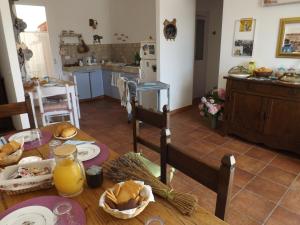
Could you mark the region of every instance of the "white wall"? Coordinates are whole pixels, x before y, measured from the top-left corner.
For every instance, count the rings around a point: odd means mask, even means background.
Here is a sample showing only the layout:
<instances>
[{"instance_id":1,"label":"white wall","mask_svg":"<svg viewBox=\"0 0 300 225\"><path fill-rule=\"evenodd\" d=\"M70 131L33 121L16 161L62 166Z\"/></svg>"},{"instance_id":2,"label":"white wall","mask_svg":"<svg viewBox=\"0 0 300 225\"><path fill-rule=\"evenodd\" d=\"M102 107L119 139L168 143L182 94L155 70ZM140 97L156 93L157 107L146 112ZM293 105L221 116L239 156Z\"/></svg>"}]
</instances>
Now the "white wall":
<instances>
[{"instance_id":1,"label":"white wall","mask_svg":"<svg viewBox=\"0 0 300 225\"><path fill-rule=\"evenodd\" d=\"M12 21L11 16L8 0L1 0L0 3L0 53L0 73L3 77L5 81L5 85L9 103L10 102L15 102L24 101L24 93L20 70L19 67L18 59ZM17 129L24 129L29 127L28 117L25 115L23 115L14 119L14 124Z\"/></svg>"},{"instance_id":2,"label":"white wall","mask_svg":"<svg viewBox=\"0 0 300 225\"><path fill-rule=\"evenodd\" d=\"M110 0L110 7L111 17L110 21L112 34L116 33L121 34L123 33L129 37L126 43L134 43L142 41L148 39L151 35L155 39L156 30L156 26L155 22L156 18L155 7L155 0ZM113 34L112 38L111 43L124 43L117 40L117 39Z\"/></svg>"},{"instance_id":3,"label":"white wall","mask_svg":"<svg viewBox=\"0 0 300 225\"><path fill-rule=\"evenodd\" d=\"M195 78L200 78L200 80L195 80L200 87L194 86L199 93L203 94L207 92L218 85L219 68L220 52L221 40L222 22L223 0L197 0L197 9L196 14L199 16L204 16L207 18L206 27L207 25L206 34L206 40L205 47L206 47L204 55L206 65L204 65L198 61L196 61L195 66ZM198 68L201 66L206 68ZM217 34L213 34L214 31ZM205 90L198 90L203 89Z\"/></svg>"},{"instance_id":4,"label":"white wall","mask_svg":"<svg viewBox=\"0 0 300 225\"><path fill-rule=\"evenodd\" d=\"M237 19L253 17L256 21L256 30L253 57L258 66L262 66L274 68L282 66L300 68L300 59L284 59L275 57L279 27L279 20L282 18L295 17L299 17L300 8L300 4L285 5L270 7L261 7L261 1L257 0L224 0L223 19L222 31L221 52L219 78L219 86L224 87L226 83L223 77L231 67L241 64L247 63L251 58L235 57L232 56L232 52L234 33L234 24ZM243 9L241 10L235 10L237 9Z\"/></svg>"},{"instance_id":5,"label":"white wall","mask_svg":"<svg viewBox=\"0 0 300 225\"><path fill-rule=\"evenodd\" d=\"M81 33L83 36L83 38L87 44L91 44L93 41L93 34L101 34L104 38L102 43L106 44L111 42L110 12L109 9L110 0L91 0L87 1L75 0L53 0L49 1L31 0L20 0L15 3L18 4L41 5L46 6L46 13L48 25L50 40L52 51L54 63L55 72L57 76L62 75L62 68L61 61L59 53L59 36L62 30L73 30L77 33ZM93 30L89 25L89 19L92 18L98 20L98 26L97 30Z\"/></svg>"},{"instance_id":6,"label":"white wall","mask_svg":"<svg viewBox=\"0 0 300 225\"><path fill-rule=\"evenodd\" d=\"M156 23L157 29L156 33L158 49L158 79L163 82L170 84L171 88L171 110L172 110L187 106L192 104L193 84L194 51L195 43L195 24L196 0L156 0L157 14L157 19ZM163 31L163 23L165 19L173 20L173 18L177 18L177 25L178 33L175 41L167 41L164 36Z\"/></svg>"}]
</instances>

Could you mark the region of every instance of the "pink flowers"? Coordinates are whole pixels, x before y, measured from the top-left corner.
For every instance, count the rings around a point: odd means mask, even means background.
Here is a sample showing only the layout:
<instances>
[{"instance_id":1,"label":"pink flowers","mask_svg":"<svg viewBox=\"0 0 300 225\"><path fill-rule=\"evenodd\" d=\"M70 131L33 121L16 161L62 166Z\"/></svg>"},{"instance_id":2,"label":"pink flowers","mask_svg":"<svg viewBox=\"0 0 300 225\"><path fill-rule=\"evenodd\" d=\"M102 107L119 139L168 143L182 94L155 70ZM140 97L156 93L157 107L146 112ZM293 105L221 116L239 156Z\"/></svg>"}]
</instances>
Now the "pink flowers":
<instances>
[{"instance_id":1,"label":"pink flowers","mask_svg":"<svg viewBox=\"0 0 300 225\"><path fill-rule=\"evenodd\" d=\"M225 90L223 89L215 89L210 92L209 93L206 97L202 97L201 99L201 103L199 105L200 115L203 116L211 116L219 118L222 118L223 108L224 110L225 94Z\"/></svg>"}]
</instances>

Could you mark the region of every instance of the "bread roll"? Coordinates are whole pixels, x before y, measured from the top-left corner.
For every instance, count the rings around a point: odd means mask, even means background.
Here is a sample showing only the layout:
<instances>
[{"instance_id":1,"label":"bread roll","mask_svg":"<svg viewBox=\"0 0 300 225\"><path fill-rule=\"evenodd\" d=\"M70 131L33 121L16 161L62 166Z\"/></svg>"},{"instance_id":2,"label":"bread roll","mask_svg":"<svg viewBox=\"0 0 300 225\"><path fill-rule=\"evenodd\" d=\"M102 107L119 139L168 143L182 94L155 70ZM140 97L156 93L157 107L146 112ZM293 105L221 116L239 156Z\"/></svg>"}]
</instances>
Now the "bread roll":
<instances>
[{"instance_id":1,"label":"bread roll","mask_svg":"<svg viewBox=\"0 0 300 225\"><path fill-rule=\"evenodd\" d=\"M73 127L69 127L69 128L64 129L61 134L61 137L66 138L67 138L75 134L76 130L77 129Z\"/></svg>"},{"instance_id":2,"label":"bread roll","mask_svg":"<svg viewBox=\"0 0 300 225\"><path fill-rule=\"evenodd\" d=\"M9 155L14 152L16 151L14 149L10 144L9 142L8 144L6 144L2 147L1 152L6 153L8 155Z\"/></svg>"},{"instance_id":3,"label":"bread roll","mask_svg":"<svg viewBox=\"0 0 300 225\"><path fill-rule=\"evenodd\" d=\"M13 141L9 143L12 147L14 151L18 151L16 150L20 149L21 146L22 145L17 142L13 140Z\"/></svg>"},{"instance_id":4,"label":"bread roll","mask_svg":"<svg viewBox=\"0 0 300 225\"><path fill-rule=\"evenodd\" d=\"M72 125L66 124L59 124L56 128L54 134L56 137L60 137L64 129L68 128Z\"/></svg>"},{"instance_id":5,"label":"bread roll","mask_svg":"<svg viewBox=\"0 0 300 225\"><path fill-rule=\"evenodd\" d=\"M142 185L138 184L133 181L126 181L122 186L117 197L118 203L119 204L127 203L130 199L134 199L138 196L141 189L142 189Z\"/></svg>"},{"instance_id":6,"label":"bread roll","mask_svg":"<svg viewBox=\"0 0 300 225\"><path fill-rule=\"evenodd\" d=\"M6 158L7 156L7 154L3 152L0 152L0 160L2 160Z\"/></svg>"}]
</instances>

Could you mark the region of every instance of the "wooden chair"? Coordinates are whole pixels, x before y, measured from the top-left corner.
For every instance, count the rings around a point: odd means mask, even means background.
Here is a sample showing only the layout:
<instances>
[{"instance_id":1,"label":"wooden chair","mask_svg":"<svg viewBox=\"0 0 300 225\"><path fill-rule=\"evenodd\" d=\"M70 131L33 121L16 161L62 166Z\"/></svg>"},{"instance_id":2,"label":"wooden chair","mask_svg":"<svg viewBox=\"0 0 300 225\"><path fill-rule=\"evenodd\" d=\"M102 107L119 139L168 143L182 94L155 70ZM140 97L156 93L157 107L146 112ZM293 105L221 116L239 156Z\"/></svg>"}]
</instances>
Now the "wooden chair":
<instances>
[{"instance_id":1,"label":"wooden chair","mask_svg":"<svg viewBox=\"0 0 300 225\"><path fill-rule=\"evenodd\" d=\"M146 139L140 136L140 121L160 129L169 129L170 123L170 114L167 106L163 106L163 112L156 112L147 110L142 107L138 105L137 101L133 97L132 102L132 111L133 133L133 144L135 153L140 153L139 145L143 145L156 152L160 154L161 146L155 144L150 142ZM141 154L141 159L145 164L151 173L156 177L160 177L160 173L161 171L160 166L156 164L145 158ZM170 173L170 180L172 176Z\"/></svg>"},{"instance_id":2,"label":"wooden chair","mask_svg":"<svg viewBox=\"0 0 300 225\"><path fill-rule=\"evenodd\" d=\"M220 168L216 168L198 160L186 154L181 150L171 144L167 129L163 129L161 136L161 181L166 183L167 179L166 175L167 167L167 163L205 186L213 191L217 193L217 197L215 213L216 216L225 221L228 213L231 196L231 192L233 184L233 180L235 168L235 159L233 155L225 155L222 159Z\"/></svg>"},{"instance_id":3,"label":"wooden chair","mask_svg":"<svg viewBox=\"0 0 300 225\"><path fill-rule=\"evenodd\" d=\"M12 103L8 104L0 105L0 118L5 118L18 115L27 113L28 115L30 126L30 128L36 128L35 123L32 106L30 97L27 93L25 96L25 100L24 102Z\"/></svg>"},{"instance_id":4,"label":"wooden chair","mask_svg":"<svg viewBox=\"0 0 300 225\"><path fill-rule=\"evenodd\" d=\"M69 86L67 84L63 86L45 87L37 86L37 90L39 106L39 111L42 121L42 125L45 126L49 125L56 122L52 122L52 118L56 117L60 117L64 120L65 116L69 117L69 122L73 125L75 125L72 105L71 98L71 94ZM58 99L54 100L53 102L48 100L48 98L55 97L58 96Z\"/></svg>"}]
</instances>

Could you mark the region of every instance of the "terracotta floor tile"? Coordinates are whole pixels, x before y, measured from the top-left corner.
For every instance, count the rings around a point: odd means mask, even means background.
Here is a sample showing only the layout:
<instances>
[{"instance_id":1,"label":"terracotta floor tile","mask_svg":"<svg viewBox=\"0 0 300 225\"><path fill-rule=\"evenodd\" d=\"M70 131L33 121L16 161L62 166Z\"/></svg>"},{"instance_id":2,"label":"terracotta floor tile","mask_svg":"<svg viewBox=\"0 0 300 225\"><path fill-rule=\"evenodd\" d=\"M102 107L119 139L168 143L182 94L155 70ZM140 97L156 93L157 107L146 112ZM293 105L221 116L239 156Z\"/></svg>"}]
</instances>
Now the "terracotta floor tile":
<instances>
[{"instance_id":1,"label":"terracotta floor tile","mask_svg":"<svg viewBox=\"0 0 300 225\"><path fill-rule=\"evenodd\" d=\"M255 193L267 199L276 203L277 203L286 191L287 189L287 187L277 184L271 182L271 181L258 177L256 177L245 187L246 189Z\"/></svg>"},{"instance_id":2,"label":"terracotta floor tile","mask_svg":"<svg viewBox=\"0 0 300 225\"><path fill-rule=\"evenodd\" d=\"M204 140L198 140L196 141L192 142L186 146L189 147L200 153L204 154L204 155L208 154L214 150L215 148L216 150L217 145L214 144L206 141Z\"/></svg>"},{"instance_id":3,"label":"terracotta floor tile","mask_svg":"<svg viewBox=\"0 0 300 225\"><path fill-rule=\"evenodd\" d=\"M225 137L218 134L213 134L208 136L203 139L214 144L218 145L222 145L226 143L229 139L228 137Z\"/></svg>"},{"instance_id":4,"label":"terracotta floor tile","mask_svg":"<svg viewBox=\"0 0 300 225\"><path fill-rule=\"evenodd\" d=\"M245 142L242 142L238 140L231 140L227 142L222 146L225 147L234 151L242 154L248 152L249 150L249 149L253 146Z\"/></svg>"},{"instance_id":5,"label":"terracotta floor tile","mask_svg":"<svg viewBox=\"0 0 300 225\"><path fill-rule=\"evenodd\" d=\"M240 187L243 188L254 176L254 175L247 172L241 169L237 168L236 167L234 179L234 184L235 184Z\"/></svg>"},{"instance_id":6,"label":"terracotta floor tile","mask_svg":"<svg viewBox=\"0 0 300 225\"><path fill-rule=\"evenodd\" d=\"M299 225L300 223L300 215L298 215L287 210L281 207L278 207L271 216L267 222L266 225Z\"/></svg>"},{"instance_id":7,"label":"terracotta floor tile","mask_svg":"<svg viewBox=\"0 0 300 225\"><path fill-rule=\"evenodd\" d=\"M292 189L299 189L300 191L300 176L298 176L298 177L293 183L291 186Z\"/></svg>"},{"instance_id":8,"label":"terracotta floor tile","mask_svg":"<svg viewBox=\"0 0 300 225\"><path fill-rule=\"evenodd\" d=\"M262 161L269 162L277 155L277 153L266 149L261 147L255 146L251 148L246 154L247 155L254 158Z\"/></svg>"},{"instance_id":9,"label":"terracotta floor tile","mask_svg":"<svg viewBox=\"0 0 300 225\"><path fill-rule=\"evenodd\" d=\"M257 174L262 168L266 166L266 162L264 162L260 161L248 156L244 155L241 155L236 158L237 163L237 167L246 171L253 174Z\"/></svg>"},{"instance_id":10,"label":"terracotta floor tile","mask_svg":"<svg viewBox=\"0 0 300 225\"><path fill-rule=\"evenodd\" d=\"M222 146L218 147L215 150L208 154L209 157L214 158L220 161L222 160L220 159L222 159L224 155L229 154L233 154L235 156L236 160L240 154L232 150Z\"/></svg>"},{"instance_id":11,"label":"terracotta floor tile","mask_svg":"<svg viewBox=\"0 0 300 225\"><path fill-rule=\"evenodd\" d=\"M283 184L281 185L289 186L293 181L296 177L296 175L285 171L280 169L273 166L267 166L265 169L258 174L259 176L270 180L276 183Z\"/></svg>"},{"instance_id":12,"label":"terracotta floor tile","mask_svg":"<svg viewBox=\"0 0 300 225\"><path fill-rule=\"evenodd\" d=\"M238 193L236 197L233 199L231 203L233 208L243 214L245 214L257 221L259 222L263 222L267 217L275 206L275 204L258 196L255 194L245 190L242 190L242 191Z\"/></svg>"},{"instance_id":13,"label":"terracotta floor tile","mask_svg":"<svg viewBox=\"0 0 300 225\"><path fill-rule=\"evenodd\" d=\"M300 215L300 189L290 189L287 194L284 198L282 202L281 201L281 206L282 206L290 210L291 211Z\"/></svg>"},{"instance_id":14,"label":"terracotta floor tile","mask_svg":"<svg viewBox=\"0 0 300 225\"><path fill-rule=\"evenodd\" d=\"M227 222L231 225L261 225L261 223L256 222L245 214L244 214L239 211L232 208L230 208L228 217Z\"/></svg>"},{"instance_id":15,"label":"terracotta floor tile","mask_svg":"<svg viewBox=\"0 0 300 225\"><path fill-rule=\"evenodd\" d=\"M276 167L291 173L298 174L300 171L300 160L299 160L285 156L281 155L279 155L271 162L271 166L272 165Z\"/></svg>"}]
</instances>

